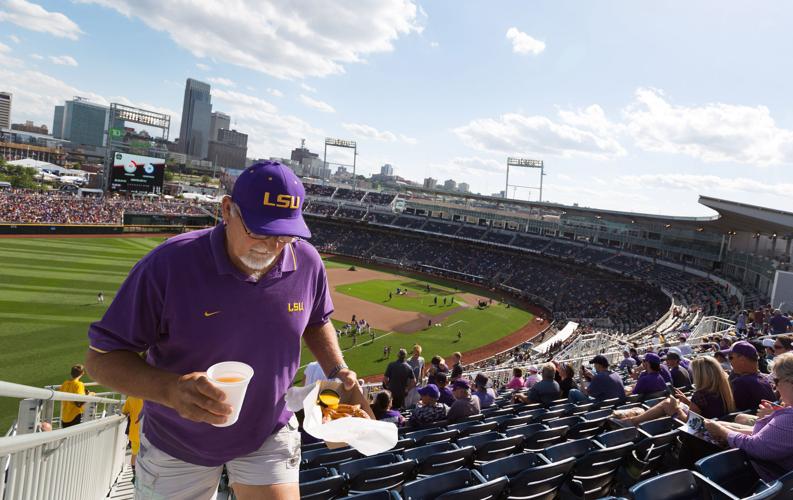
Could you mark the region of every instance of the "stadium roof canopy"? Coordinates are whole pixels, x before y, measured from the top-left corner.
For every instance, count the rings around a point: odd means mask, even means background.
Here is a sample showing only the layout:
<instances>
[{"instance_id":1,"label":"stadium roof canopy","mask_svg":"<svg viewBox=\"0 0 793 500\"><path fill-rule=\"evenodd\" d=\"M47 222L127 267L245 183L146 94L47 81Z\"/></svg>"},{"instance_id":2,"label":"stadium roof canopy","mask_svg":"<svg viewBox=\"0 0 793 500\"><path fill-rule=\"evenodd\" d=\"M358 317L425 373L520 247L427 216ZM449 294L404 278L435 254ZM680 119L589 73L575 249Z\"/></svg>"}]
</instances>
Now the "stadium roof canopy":
<instances>
[{"instance_id":1,"label":"stadium roof canopy","mask_svg":"<svg viewBox=\"0 0 793 500\"><path fill-rule=\"evenodd\" d=\"M433 196L437 199L461 198L472 201L481 201L495 206L502 210L508 210L520 207L524 210L532 208L548 211L548 215L591 217L618 222L628 223L661 224L673 228L725 234L732 231L736 232L759 233L763 235L771 235L776 234L780 237L793 235L793 213L789 212L704 196L699 196L699 203L717 212L715 216L689 217L649 214L609 210L553 203L508 199L472 194L456 193L412 187L408 190L420 196Z\"/></svg>"}]
</instances>

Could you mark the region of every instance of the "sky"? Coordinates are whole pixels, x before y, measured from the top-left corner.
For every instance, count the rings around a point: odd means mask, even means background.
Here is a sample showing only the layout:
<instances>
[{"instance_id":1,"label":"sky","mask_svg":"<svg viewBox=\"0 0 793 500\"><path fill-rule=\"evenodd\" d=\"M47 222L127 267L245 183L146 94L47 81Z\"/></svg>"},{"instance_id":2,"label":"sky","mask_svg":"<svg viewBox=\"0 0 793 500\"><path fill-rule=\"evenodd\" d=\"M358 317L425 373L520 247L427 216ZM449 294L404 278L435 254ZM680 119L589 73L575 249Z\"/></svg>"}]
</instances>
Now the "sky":
<instances>
[{"instance_id":1,"label":"sky","mask_svg":"<svg viewBox=\"0 0 793 500\"><path fill-rule=\"evenodd\" d=\"M793 212L793 108L790 94L793 3L784 1L691 1L639 2L628 0L469 1L463 0L167 0L0 0L0 89L13 92L12 122L32 121L52 125L53 106L79 95L100 103L119 102L167 113L172 117L171 138L178 136L185 80L192 77L211 84L213 109L231 115L233 128L249 134L249 158L286 157L304 138L308 148L322 155L325 136L358 142L357 172L369 175L390 162L397 175L420 182L426 177L470 183L472 191L490 195L504 189L507 157L520 157L544 161L543 200L599 208L672 215L712 215L696 198L701 194ZM510 168L510 185L509 197L538 200L539 170ZM352 163L348 151L330 148L328 162Z\"/></svg>"}]
</instances>

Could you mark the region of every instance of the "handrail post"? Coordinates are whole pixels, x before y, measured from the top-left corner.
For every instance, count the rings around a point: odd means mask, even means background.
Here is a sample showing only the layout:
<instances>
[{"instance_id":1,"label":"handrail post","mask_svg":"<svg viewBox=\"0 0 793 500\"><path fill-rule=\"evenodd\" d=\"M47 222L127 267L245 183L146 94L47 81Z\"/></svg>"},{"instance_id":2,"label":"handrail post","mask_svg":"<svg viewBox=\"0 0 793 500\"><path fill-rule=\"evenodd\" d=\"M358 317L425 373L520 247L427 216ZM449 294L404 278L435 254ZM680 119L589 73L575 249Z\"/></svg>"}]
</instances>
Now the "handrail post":
<instances>
[{"instance_id":1,"label":"handrail post","mask_svg":"<svg viewBox=\"0 0 793 500\"><path fill-rule=\"evenodd\" d=\"M41 405L41 400L30 398L20 400L19 406L17 424L17 434L28 434L36 432L39 422L39 412Z\"/></svg>"}]
</instances>

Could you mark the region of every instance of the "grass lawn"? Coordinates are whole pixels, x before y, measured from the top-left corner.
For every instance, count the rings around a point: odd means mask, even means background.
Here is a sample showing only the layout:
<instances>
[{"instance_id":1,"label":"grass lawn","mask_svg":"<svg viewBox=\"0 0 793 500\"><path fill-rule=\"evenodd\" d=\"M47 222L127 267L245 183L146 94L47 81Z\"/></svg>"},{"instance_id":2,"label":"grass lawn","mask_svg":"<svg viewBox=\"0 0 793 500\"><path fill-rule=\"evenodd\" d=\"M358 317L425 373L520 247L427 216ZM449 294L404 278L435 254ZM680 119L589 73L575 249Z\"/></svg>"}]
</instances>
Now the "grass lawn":
<instances>
[{"instance_id":1,"label":"grass lawn","mask_svg":"<svg viewBox=\"0 0 793 500\"><path fill-rule=\"evenodd\" d=\"M0 380L40 387L64 382L73 363L83 363L87 344L87 330L90 323L100 319L131 267L144 255L160 243L164 238L0 238ZM444 321L444 326L407 334L377 331L374 343L365 335L358 338L354 347L350 337L342 337L340 343L348 363L362 376L382 373L387 363L382 357L384 346L391 345L393 360L399 347L409 348L417 342L423 345L427 359L436 353L446 356L454 351L465 351L493 341L517 329L532 319L532 315L519 309L495 306L481 311L472 308L456 313ZM18 406L17 398L0 398L0 431L4 432L16 417ZM420 294L426 282L417 275L393 281ZM432 284L431 296L454 293L454 286ZM384 300L383 288L374 287L368 300L375 302ZM326 258L326 266L348 268L352 263ZM301 365L314 359L304 347ZM105 304L97 304L98 291L104 292ZM463 338L458 343L456 335L458 329L463 330ZM438 310L426 303L426 310L431 313ZM413 303L422 306L421 301L413 299ZM387 280L383 286L393 286Z\"/></svg>"},{"instance_id":2,"label":"grass lawn","mask_svg":"<svg viewBox=\"0 0 793 500\"><path fill-rule=\"evenodd\" d=\"M456 291L452 288L444 287L440 285L430 284L429 293L427 289L428 282L420 282L407 277L405 279L389 280L376 279L362 282L337 286L336 291L341 293L401 310L412 311L434 315L438 314L464 303L461 299L453 297ZM396 288L408 290L407 295L396 295ZM444 307L443 299L448 301Z\"/></svg>"}]
</instances>

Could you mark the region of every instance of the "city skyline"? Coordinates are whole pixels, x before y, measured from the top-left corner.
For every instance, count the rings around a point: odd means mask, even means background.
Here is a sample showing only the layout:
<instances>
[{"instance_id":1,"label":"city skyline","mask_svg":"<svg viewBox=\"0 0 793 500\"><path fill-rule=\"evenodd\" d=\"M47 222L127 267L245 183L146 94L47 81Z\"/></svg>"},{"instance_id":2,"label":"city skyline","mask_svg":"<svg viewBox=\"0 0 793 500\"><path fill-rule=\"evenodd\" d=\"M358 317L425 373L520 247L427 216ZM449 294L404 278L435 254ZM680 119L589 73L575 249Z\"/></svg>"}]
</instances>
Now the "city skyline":
<instances>
[{"instance_id":1,"label":"city skyline","mask_svg":"<svg viewBox=\"0 0 793 500\"><path fill-rule=\"evenodd\" d=\"M248 157L286 157L305 137L309 150L321 152L325 136L356 140L359 144L358 171L370 176L389 163L398 175L419 182L428 177L468 184L485 195L503 190L507 156L517 156L545 161L544 200L602 208L678 215L706 215L712 212L696 203L698 193L785 210L793 187L786 174L793 162L793 117L784 88L788 71L782 64L791 45L784 20L793 12L792 6L776 1L753 7L717 3L642 5L612 0L596 6L579 2L504 2L497 11L478 1L449 5L397 0L367 6L332 0L315 9L297 10L278 3L240 2L237 11L214 16L204 2L192 2L189 9L152 2L82 0L75 2L0 0L0 90L13 93L12 121L51 124L53 107L80 95L102 105L115 101L171 114L173 138L181 125L180 105L186 77L210 83L213 107L231 116L232 128L248 133ZM510 183L535 186L538 177L511 172ZM263 21L271 24L277 36L255 30ZM335 152L328 162L349 163L345 155ZM530 191L518 188L517 196L525 200ZM183 21L189 14L195 26Z\"/></svg>"}]
</instances>

